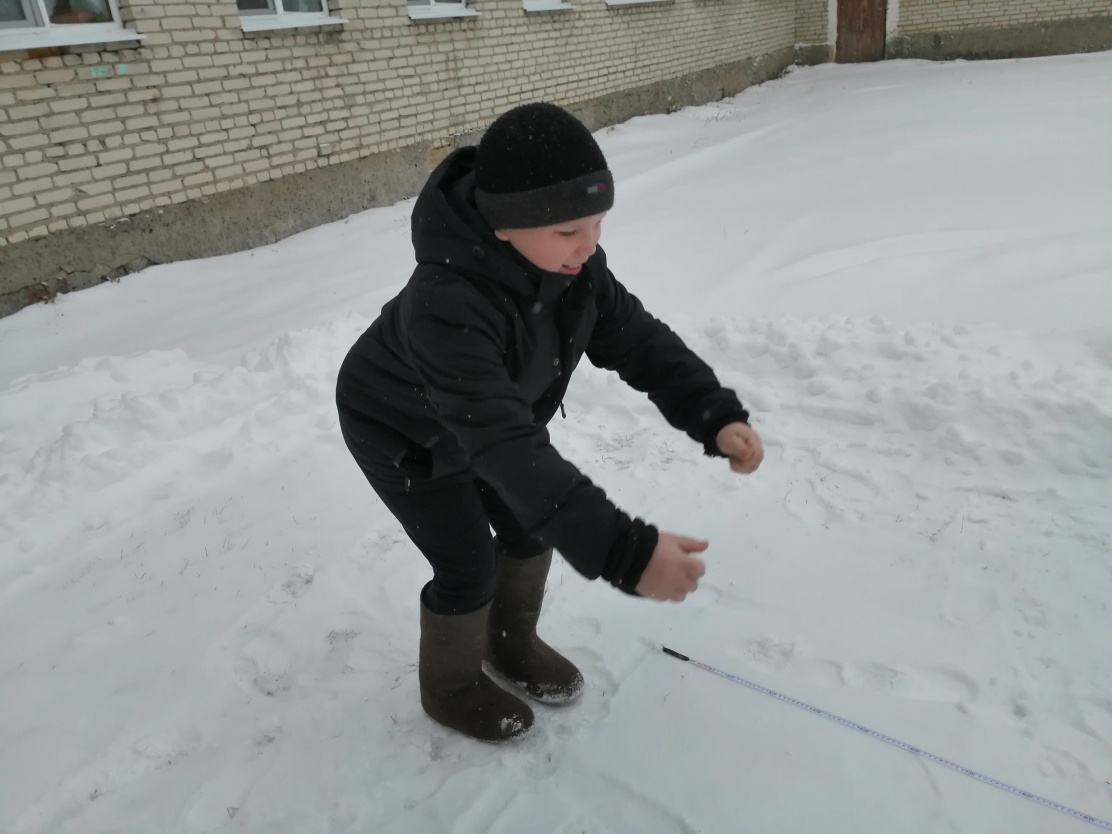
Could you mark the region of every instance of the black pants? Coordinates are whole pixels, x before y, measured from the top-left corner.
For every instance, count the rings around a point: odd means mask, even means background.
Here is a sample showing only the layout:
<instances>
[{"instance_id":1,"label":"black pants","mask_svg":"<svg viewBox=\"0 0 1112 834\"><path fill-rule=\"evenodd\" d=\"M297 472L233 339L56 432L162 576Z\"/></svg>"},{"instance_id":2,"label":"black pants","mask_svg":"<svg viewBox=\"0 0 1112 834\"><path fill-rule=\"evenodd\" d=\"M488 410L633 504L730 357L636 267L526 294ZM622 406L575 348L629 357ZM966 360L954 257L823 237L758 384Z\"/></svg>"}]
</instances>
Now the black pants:
<instances>
[{"instance_id":1,"label":"black pants","mask_svg":"<svg viewBox=\"0 0 1112 834\"><path fill-rule=\"evenodd\" d=\"M532 558L549 547L527 533L492 487L477 478L437 489L408 494L380 483L368 476L372 487L432 567L433 579L422 592L422 600L431 611L440 614L461 614L476 610L490 600L495 590L496 552L510 558Z\"/></svg>"}]
</instances>

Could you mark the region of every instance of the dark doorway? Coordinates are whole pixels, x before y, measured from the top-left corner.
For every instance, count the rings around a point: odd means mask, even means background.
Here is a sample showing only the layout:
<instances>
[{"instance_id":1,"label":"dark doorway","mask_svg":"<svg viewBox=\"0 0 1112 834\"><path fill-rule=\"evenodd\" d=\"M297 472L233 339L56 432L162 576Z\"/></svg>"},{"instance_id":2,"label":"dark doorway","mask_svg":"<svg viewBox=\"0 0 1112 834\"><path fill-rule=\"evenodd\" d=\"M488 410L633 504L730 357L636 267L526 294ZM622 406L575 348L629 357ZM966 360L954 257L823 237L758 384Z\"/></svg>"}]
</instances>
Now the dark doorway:
<instances>
[{"instance_id":1,"label":"dark doorway","mask_svg":"<svg viewBox=\"0 0 1112 834\"><path fill-rule=\"evenodd\" d=\"M887 0L838 0L837 17L836 61L840 63L851 63L879 61L884 58L886 26Z\"/></svg>"}]
</instances>

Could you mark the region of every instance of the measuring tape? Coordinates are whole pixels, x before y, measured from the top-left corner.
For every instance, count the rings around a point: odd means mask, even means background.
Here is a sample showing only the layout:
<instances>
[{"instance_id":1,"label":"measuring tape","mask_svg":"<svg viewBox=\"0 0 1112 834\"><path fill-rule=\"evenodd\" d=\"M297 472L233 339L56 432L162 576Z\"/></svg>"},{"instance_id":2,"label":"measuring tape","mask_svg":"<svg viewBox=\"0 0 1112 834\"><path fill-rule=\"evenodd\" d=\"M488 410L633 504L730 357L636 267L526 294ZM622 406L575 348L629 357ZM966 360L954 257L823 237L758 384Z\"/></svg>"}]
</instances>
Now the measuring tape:
<instances>
[{"instance_id":1,"label":"measuring tape","mask_svg":"<svg viewBox=\"0 0 1112 834\"><path fill-rule=\"evenodd\" d=\"M1023 790L906 743L780 693L698 661L664 646L658 646L664 653L714 674L802 709L926 759L1004 791L1029 800L1051 809L1112 832L1112 823L1092 816Z\"/></svg>"}]
</instances>

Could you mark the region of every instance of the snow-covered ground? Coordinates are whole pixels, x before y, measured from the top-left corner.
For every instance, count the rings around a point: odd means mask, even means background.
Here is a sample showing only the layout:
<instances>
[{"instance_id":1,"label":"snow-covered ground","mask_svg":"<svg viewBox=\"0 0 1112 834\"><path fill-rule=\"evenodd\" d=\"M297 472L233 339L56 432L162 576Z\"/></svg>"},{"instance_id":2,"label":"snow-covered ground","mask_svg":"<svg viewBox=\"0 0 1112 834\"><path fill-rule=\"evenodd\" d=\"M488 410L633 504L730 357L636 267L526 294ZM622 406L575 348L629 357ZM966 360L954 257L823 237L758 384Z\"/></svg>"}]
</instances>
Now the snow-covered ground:
<instances>
[{"instance_id":1,"label":"snow-covered ground","mask_svg":"<svg viewBox=\"0 0 1112 834\"><path fill-rule=\"evenodd\" d=\"M10 834L229 834L791 832L1082 832L1093 828L663 655L658 643L1072 808L1112 821L1112 52L1018 62L826 66L799 71L721 103L635 120L600 133L619 185L603 241L616 274L704 355L750 407L768 450L758 474L740 479L666 426L647 401L604 373L582 367L553 431L556 444L626 508L670 530L711 539L703 587L679 607L631 599L556 565L541 630L585 670L589 689L577 706L538 710L538 726L523 742L494 748L453 735L424 717L416 697L417 593L429 570L378 502L342 446L332 405L333 377L345 350L409 274L408 203L374 210L248 253L152 269L0 320L0 831Z\"/></svg>"}]
</instances>

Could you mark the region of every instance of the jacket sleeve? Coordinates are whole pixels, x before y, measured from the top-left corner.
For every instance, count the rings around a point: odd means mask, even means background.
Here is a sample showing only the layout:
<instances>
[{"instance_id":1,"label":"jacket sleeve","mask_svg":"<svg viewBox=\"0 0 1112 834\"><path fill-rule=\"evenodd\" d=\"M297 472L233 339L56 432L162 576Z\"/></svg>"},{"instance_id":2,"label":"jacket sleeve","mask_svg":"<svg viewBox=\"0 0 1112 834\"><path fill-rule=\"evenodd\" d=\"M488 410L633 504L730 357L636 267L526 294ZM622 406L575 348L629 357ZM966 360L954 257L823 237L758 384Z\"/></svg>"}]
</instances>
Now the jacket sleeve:
<instances>
[{"instance_id":1,"label":"jacket sleeve","mask_svg":"<svg viewBox=\"0 0 1112 834\"><path fill-rule=\"evenodd\" d=\"M732 422L746 422L749 415L732 390L722 387L711 368L701 359L666 325L647 312L639 301L605 268L603 277L596 290L599 318L586 351L590 361L597 366L615 371L631 387L648 395L669 423L703 445L706 455L722 456L715 443L719 429Z\"/></svg>"},{"instance_id":2,"label":"jacket sleeve","mask_svg":"<svg viewBox=\"0 0 1112 834\"><path fill-rule=\"evenodd\" d=\"M439 421L454 434L468 457L473 472L492 486L527 530L558 550L576 570L591 580L600 576L632 594L657 542L657 529L620 511L601 490L553 448L546 428L534 424L531 407L507 372L503 357L507 337L505 317L464 281L440 275L414 288L410 306L407 345L409 359L426 387Z\"/></svg>"}]
</instances>

